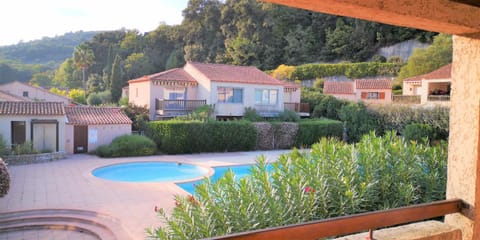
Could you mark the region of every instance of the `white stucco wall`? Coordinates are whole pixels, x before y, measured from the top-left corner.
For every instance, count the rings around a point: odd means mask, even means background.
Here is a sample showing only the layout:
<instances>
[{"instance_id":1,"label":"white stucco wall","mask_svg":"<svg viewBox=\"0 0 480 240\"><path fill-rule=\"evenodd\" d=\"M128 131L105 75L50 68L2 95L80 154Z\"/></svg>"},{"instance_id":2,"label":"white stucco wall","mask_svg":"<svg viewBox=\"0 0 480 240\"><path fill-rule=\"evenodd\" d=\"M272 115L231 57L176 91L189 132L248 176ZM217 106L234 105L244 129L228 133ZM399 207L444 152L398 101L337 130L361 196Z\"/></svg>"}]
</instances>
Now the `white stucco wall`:
<instances>
[{"instance_id":1,"label":"white stucco wall","mask_svg":"<svg viewBox=\"0 0 480 240\"><path fill-rule=\"evenodd\" d=\"M98 146L110 144L114 138L123 135L131 135L131 124L113 124L109 125L105 124L106 125L88 125L88 151L90 152L95 150ZM67 145L65 149L67 153L72 154L74 149L73 145L74 143L74 139L73 132L74 126L69 124L66 128L66 141Z\"/></svg>"},{"instance_id":2,"label":"white stucco wall","mask_svg":"<svg viewBox=\"0 0 480 240\"><path fill-rule=\"evenodd\" d=\"M356 96L355 94L326 94L329 95L336 97L338 99L343 99L353 101L357 101ZM310 107L314 107L316 106L312 106Z\"/></svg>"},{"instance_id":3,"label":"white stucco wall","mask_svg":"<svg viewBox=\"0 0 480 240\"><path fill-rule=\"evenodd\" d=\"M356 96L357 101L363 101L367 103L375 103L373 104L380 103L378 104L391 103L392 101L392 90L390 89L387 90L383 89L357 89L355 94ZM385 98L383 99L362 99L361 95L362 93L363 92L372 92L385 93Z\"/></svg>"},{"instance_id":4,"label":"white stucco wall","mask_svg":"<svg viewBox=\"0 0 480 240\"><path fill-rule=\"evenodd\" d=\"M430 91L429 87L431 84L440 83L449 83L452 81L449 79L434 79L428 80L424 79L421 87L418 91L420 96L421 96L421 104L426 104L428 103L428 99L429 91ZM439 103L441 103L440 101Z\"/></svg>"},{"instance_id":5,"label":"white stucco wall","mask_svg":"<svg viewBox=\"0 0 480 240\"><path fill-rule=\"evenodd\" d=\"M1 90L22 97L23 95L23 91L28 92L28 98L35 100L53 102L63 102L64 104L68 104L71 102L68 98L48 92L48 90L42 89L18 82L12 82L2 85L1 86Z\"/></svg>"},{"instance_id":6,"label":"white stucco wall","mask_svg":"<svg viewBox=\"0 0 480 240\"><path fill-rule=\"evenodd\" d=\"M295 91L284 92L284 98L283 102L286 103L300 103L301 97L301 91L302 90L298 89Z\"/></svg>"},{"instance_id":7,"label":"white stucco wall","mask_svg":"<svg viewBox=\"0 0 480 240\"><path fill-rule=\"evenodd\" d=\"M155 115L155 98L151 95L154 90L154 85L150 82L152 81L140 81L142 82L129 83L129 103L139 106L144 106L150 109L150 119L153 119ZM153 105L153 108L149 107Z\"/></svg>"},{"instance_id":8,"label":"white stucco wall","mask_svg":"<svg viewBox=\"0 0 480 240\"><path fill-rule=\"evenodd\" d=\"M183 69L195 79L198 83L196 94L196 99L199 100L206 100L207 104L215 104L216 101L213 99L213 95L211 95L212 84L210 80L203 74L194 67L189 63L187 63L184 67Z\"/></svg>"},{"instance_id":9,"label":"white stucco wall","mask_svg":"<svg viewBox=\"0 0 480 240\"><path fill-rule=\"evenodd\" d=\"M34 132L40 135L34 135L33 143L31 138L32 130L31 126L33 120L54 120L58 121L59 152L65 152L65 132L66 121L65 116L8 116L2 115L4 116L0 116L0 132L7 146L11 146L12 142L11 135L11 121L25 121L26 141L32 142L34 146L39 147L44 146L48 146L51 142L55 143L55 147L48 150L55 151L56 144L56 140L45 140L45 144L37 141L44 141L39 137L44 136L47 138L56 138L56 132L48 132L48 130L56 130L56 124L44 124L38 123L34 124L35 126ZM47 130L46 133L43 129Z\"/></svg>"},{"instance_id":10,"label":"white stucco wall","mask_svg":"<svg viewBox=\"0 0 480 240\"><path fill-rule=\"evenodd\" d=\"M403 82L402 91L402 95L409 95L407 96L414 95L420 95L420 90L422 87L422 85L414 84L413 84L409 82Z\"/></svg>"},{"instance_id":11,"label":"white stucco wall","mask_svg":"<svg viewBox=\"0 0 480 240\"><path fill-rule=\"evenodd\" d=\"M262 112L266 110L270 111L283 112L284 108L284 91L283 86L277 85L263 85L245 84L235 83L215 82L211 82L211 97L215 105L216 115L219 116L242 116L246 107L252 107L256 109L260 112ZM219 103L217 90L218 87L226 87L239 88L243 89L243 103ZM255 105L255 89L270 89L278 91L278 102L274 105Z\"/></svg>"}]
</instances>

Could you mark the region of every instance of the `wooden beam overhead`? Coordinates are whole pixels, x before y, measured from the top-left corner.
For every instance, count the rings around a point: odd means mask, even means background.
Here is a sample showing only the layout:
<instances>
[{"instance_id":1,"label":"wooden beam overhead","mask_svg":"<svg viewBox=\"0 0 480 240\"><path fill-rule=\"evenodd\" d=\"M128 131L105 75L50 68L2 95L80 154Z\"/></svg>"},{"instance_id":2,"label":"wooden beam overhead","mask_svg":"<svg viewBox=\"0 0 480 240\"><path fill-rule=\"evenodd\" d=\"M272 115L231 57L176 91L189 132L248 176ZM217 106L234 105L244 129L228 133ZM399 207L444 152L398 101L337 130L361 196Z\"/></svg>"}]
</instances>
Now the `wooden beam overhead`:
<instances>
[{"instance_id":1,"label":"wooden beam overhead","mask_svg":"<svg viewBox=\"0 0 480 240\"><path fill-rule=\"evenodd\" d=\"M480 8L471 4L472 0L263 0L263 1L330 14L351 17L394 25L421 29L435 32L439 32L472 37L480 37Z\"/></svg>"}]
</instances>

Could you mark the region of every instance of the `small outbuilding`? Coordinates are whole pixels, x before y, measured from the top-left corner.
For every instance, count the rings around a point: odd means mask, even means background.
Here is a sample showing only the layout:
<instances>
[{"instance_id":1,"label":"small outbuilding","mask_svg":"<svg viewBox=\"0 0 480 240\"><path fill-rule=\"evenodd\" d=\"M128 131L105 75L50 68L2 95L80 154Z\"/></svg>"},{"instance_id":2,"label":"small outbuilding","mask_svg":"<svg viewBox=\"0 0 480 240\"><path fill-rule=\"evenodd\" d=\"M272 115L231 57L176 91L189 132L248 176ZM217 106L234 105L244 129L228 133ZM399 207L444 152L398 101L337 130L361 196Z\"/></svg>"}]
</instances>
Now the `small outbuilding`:
<instances>
[{"instance_id":1,"label":"small outbuilding","mask_svg":"<svg viewBox=\"0 0 480 240\"><path fill-rule=\"evenodd\" d=\"M80 106L76 106L74 107L65 107L66 117L67 115L66 132L66 153L85 153L93 151L99 146L109 144L118 136L131 134L132 121L123 112L119 107L102 107Z\"/></svg>"},{"instance_id":2,"label":"small outbuilding","mask_svg":"<svg viewBox=\"0 0 480 240\"><path fill-rule=\"evenodd\" d=\"M0 136L1 134L8 147L14 147L28 142L32 143L34 149L44 152L65 152L65 115L64 104L61 102L38 102L16 101L0 101Z\"/></svg>"}]
</instances>

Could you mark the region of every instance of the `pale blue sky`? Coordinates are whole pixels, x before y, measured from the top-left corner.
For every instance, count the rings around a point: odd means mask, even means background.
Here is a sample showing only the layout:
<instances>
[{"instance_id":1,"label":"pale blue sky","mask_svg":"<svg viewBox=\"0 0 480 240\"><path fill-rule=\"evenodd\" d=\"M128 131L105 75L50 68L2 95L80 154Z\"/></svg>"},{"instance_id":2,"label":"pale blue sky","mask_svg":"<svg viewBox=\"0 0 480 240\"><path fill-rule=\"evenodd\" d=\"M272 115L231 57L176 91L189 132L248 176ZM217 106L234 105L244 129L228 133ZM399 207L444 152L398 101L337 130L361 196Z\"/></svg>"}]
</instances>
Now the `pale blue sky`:
<instances>
[{"instance_id":1,"label":"pale blue sky","mask_svg":"<svg viewBox=\"0 0 480 240\"><path fill-rule=\"evenodd\" d=\"M0 12L0 45L16 44L20 41L27 41L39 39L45 36L52 37L63 34L67 32L101 30L117 30L123 27L129 29L136 29L141 32L145 32L153 30L162 22L171 25L176 24L180 24L182 20L182 10L186 8L188 0L112 0L8 0L1 3Z\"/></svg>"}]
</instances>

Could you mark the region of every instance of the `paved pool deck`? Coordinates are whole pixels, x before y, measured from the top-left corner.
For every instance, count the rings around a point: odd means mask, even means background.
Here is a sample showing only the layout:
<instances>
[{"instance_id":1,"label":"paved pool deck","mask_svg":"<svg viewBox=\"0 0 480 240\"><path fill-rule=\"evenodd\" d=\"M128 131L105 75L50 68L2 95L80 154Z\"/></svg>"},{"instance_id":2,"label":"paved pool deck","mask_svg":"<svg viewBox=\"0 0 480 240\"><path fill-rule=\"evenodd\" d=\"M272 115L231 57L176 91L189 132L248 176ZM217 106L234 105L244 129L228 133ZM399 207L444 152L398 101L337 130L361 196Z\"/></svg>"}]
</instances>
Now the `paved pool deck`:
<instances>
[{"instance_id":1,"label":"paved pool deck","mask_svg":"<svg viewBox=\"0 0 480 240\"><path fill-rule=\"evenodd\" d=\"M65 159L52 162L15 166L9 166L9 171L11 178L10 192L4 197L0 199L0 213L24 210L52 208L62 208L88 210L107 214L119 219L122 226L131 239L142 239L146 237L145 228L159 226L161 222L154 210L155 206L170 211L174 206L174 195L186 195L189 194L171 182L155 183L136 183L116 182L97 178L90 173L93 169L110 164L140 161L157 161L190 163L210 167L254 163L258 155L265 155L269 161L274 161L283 153L290 152L285 150L277 151L262 151L179 155L166 155L142 157L116 158L105 159L90 155L70 155Z\"/></svg>"}]
</instances>

